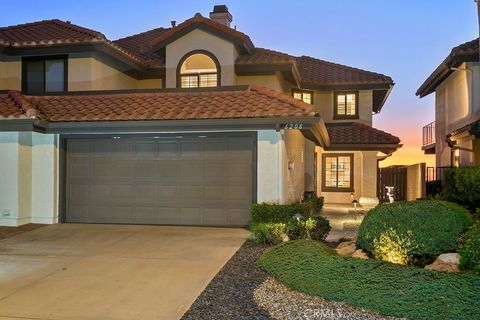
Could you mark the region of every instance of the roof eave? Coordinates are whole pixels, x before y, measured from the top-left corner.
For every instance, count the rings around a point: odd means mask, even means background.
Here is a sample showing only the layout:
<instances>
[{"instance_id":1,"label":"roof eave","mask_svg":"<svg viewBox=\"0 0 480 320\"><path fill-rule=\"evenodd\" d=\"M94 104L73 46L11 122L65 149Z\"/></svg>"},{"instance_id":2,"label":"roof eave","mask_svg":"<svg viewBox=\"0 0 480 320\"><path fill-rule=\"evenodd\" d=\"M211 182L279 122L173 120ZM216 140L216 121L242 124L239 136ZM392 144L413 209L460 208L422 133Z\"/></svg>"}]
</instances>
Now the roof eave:
<instances>
[{"instance_id":1,"label":"roof eave","mask_svg":"<svg viewBox=\"0 0 480 320\"><path fill-rule=\"evenodd\" d=\"M470 62L479 61L479 54L456 54L455 56L447 58L446 61L442 62L422 84L416 91L416 95L422 98L434 92L438 86L454 72L451 68L455 68L466 62Z\"/></svg>"},{"instance_id":2,"label":"roof eave","mask_svg":"<svg viewBox=\"0 0 480 320\"><path fill-rule=\"evenodd\" d=\"M230 41L235 44L241 53L246 53L251 54L254 48L253 43L250 41L243 40L235 37L227 35L223 32L213 27L208 26L200 22L196 22L182 29L177 31L166 38L158 42L153 46L153 50L156 51L162 50L165 46L174 41L178 39L192 31L196 29L202 30L211 34Z\"/></svg>"},{"instance_id":3,"label":"roof eave","mask_svg":"<svg viewBox=\"0 0 480 320\"><path fill-rule=\"evenodd\" d=\"M397 144L332 144L324 149L330 151L378 151L382 152L386 154L390 154L394 152L403 146L403 145L399 143Z\"/></svg>"}]
</instances>

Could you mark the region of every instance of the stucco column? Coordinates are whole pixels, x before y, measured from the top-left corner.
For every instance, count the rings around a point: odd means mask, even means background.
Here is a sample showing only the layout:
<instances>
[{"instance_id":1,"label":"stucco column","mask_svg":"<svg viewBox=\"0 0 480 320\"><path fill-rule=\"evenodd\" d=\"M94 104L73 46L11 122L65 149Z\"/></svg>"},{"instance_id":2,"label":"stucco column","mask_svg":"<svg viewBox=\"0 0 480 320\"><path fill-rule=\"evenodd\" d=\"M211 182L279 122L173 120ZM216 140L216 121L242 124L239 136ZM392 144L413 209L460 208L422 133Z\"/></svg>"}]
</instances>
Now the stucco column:
<instances>
[{"instance_id":1,"label":"stucco column","mask_svg":"<svg viewBox=\"0 0 480 320\"><path fill-rule=\"evenodd\" d=\"M33 133L32 140L32 200L31 219L32 223L38 223L49 224L58 222L58 205L57 193L58 188L57 183L58 175L58 155L57 148L58 136L51 134L43 134Z\"/></svg>"},{"instance_id":2,"label":"stucco column","mask_svg":"<svg viewBox=\"0 0 480 320\"><path fill-rule=\"evenodd\" d=\"M360 204L367 207L376 205L380 202L377 197L377 151L363 151L362 154L362 173L361 192L361 196L359 200Z\"/></svg>"},{"instance_id":3,"label":"stucco column","mask_svg":"<svg viewBox=\"0 0 480 320\"><path fill-rule=\"evenodd\" d=\"M260 203L266 202L271 203L283 203L283 143L281 135L274 130L264 130L258 131L257 154L257 202Z\"/></svg>"}]
</instances>

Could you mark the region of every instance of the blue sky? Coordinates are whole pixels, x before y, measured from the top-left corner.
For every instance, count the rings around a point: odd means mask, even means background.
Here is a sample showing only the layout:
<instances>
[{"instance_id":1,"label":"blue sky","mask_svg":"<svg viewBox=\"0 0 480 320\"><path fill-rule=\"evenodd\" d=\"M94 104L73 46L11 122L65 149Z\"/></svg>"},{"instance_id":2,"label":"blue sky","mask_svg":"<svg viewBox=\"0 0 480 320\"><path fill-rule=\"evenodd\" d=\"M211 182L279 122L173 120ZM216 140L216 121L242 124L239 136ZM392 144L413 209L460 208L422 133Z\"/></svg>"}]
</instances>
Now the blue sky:
<instances>
[{"instance_id":1,"label":"blue sky","mask_svg":"<svg viewBox=\"0 0 480 320\"><path fill-rule=\"evenodd\" d=\"M0 4L8 4L8 14L3 14L0 24L4 26L46 19L57 18L100 31L112 40L160 26L168 27L171 20L182 21L199 12L207 17L214 4L227 4L234 18L233 24L241 31L249 34L255 45L289 53L295 55L307 55L386 74L393 78L396 85L381 114L374 117L374 125L401 137L405 147L393 157L389 162L419 162L420 152L421 127L434 119L434 95L419 100L415 95L415 91L422 82L447 55L452 47L478 37L478 24L474 0L370 0L264 1L256 0L218 1L190 0L162 1L140 0L132 1L120 0L42 1L26 0L20 1L0 0Z\"/></svg>"}]
</instances>

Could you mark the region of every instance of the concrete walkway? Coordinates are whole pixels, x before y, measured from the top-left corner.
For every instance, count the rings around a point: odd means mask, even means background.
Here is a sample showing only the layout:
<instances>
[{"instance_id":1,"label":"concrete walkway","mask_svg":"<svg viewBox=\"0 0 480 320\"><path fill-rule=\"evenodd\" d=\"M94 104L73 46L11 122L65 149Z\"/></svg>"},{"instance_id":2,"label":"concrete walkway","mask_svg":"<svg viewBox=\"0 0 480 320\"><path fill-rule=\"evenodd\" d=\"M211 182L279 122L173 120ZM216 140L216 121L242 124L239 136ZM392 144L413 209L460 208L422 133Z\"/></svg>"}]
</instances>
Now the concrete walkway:
<instances>
[{"instance_id":1,"label":"concrete walkway","mask_svg":"<svg viewBox=\"0 0 480 320\"><path fill-rule=\"evenodd\" d=\"M360 207L355 211L350 204L325 204L321 212L321 215L329 220L332 229L327 238L326 241L335 242L341 239L355 239L358 232L358 228L360 225L366 212L366 209Z\"/></svg>"},{"instance_id":2,"label":"concrete walkway","mask_svg":"<svg viewBox=\"0 0 480 320\"><path fill-rule=\"evenodd\" d=\"M219 270L244 242L249 233L243 229L147 226L58 224L45 227L0 241L0 319L104 319L179 319Z\"/></svg>"}]
</instances>

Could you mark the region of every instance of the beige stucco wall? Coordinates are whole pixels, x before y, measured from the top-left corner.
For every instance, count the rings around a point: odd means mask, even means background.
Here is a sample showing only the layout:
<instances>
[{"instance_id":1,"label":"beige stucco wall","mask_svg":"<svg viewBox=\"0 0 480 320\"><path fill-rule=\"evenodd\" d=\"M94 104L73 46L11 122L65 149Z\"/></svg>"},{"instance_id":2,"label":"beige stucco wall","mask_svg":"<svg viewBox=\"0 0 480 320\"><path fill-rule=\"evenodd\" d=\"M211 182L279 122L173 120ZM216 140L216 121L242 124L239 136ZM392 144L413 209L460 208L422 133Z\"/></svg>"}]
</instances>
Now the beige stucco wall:
<instances>
[{"instance_id":1,"label":"beige stucco wall","mask_svg":"<svg viewBox=\"0 0 480 320\"><path fill-rule=\"evenodd\" d=\"M290 92L287 92L288 88L281 76L278 74L273 74L271 75L245 76L236 76L235 81L235 85L248 85L253 84L263 86L274 90L280 92L285 92L290 95Z\"/></svg>"},{"instance_id":2,"label":"beige stucco wall","mask_svg":"<svg viewBox=\"0 0 480 320\"><path fill-rule=\"evenodd\" d=\"M8 60L0 61L0 90L21 90L21 60L17 59L18 60Z\"/></svg>"},{"instance_id":3,"label":"beige stucco wall","mask_svg":"<svg viewBox=\"0 0 480 320\"><path fill-rule=\"evenodd\" d=\"M0 160L2 164L0 171L1 176L0 185L0 225L9 226L15 226L30 223L55 223L57 219L57 166L56 137L52 135L45 135L28 132L0 132Z\"/></svg>"},{"instance_id":4,"label":"beige stucco wall","mask_svg":"<svg viewBox=\"0 0 480 320\"><path fill-rule=\"evenodd\" d=\"M216 56L221 68L221 86L235 85L235 79L234 64L237 57L238 53L234 45L230 42L200 29L196 29L170 43L166 47L166 88L175 88L177 83L176 77L177 67L181 59L188 53L195 50L205 50Z\"/></svg>"},{"instance_id":5,"label":"beige stucco wall","mask_svg":"<svg viewBox=\"0 0 480 320\"><path fill-rule=\"evenodd\" d=\"M325 203L351 203L351 192L324 192L322 189L322 176L323 172L322 163L322 154L327 153L349 153L354 155L354 170L353 174L354 182L354 189L353 193L354 199L358 200L360 204L368 206L378 204L377 192L377 151L324 151L321 147L316 147L316 151L318 155L317 162L317 193L325 197Z\"/></svg>"},{"instance_id":6,"label":"beige stucco wall","mask_svg":"<svg viewBox=\"0 0 480 320\"><path fill-rule=\"evenodd\" d=\"M287 203L296 202L300 201L303 197L305 189L305 139L302 133L298 130L282 130L282 137L284 141L283 173L284 181L283 191L284 195L284 202Z\"/></svg>"},{"instance_id":7,"label":"beige stucco wall","mask_svg":"<svg viewBox=\"0 0 480 320\"><path fill-rule=\"evenodd\" d=\"M480 119L480 63L465 63L458 67L469 71L455 71L436 88L435 95L436 147L435 145L436 157L436 166L450 166L451 162L451 154L450 149L445 141L447 135L453 131L473 122ZM471 165L475 163L474 153L460 149L460 165L465 166ZM466 137L458 141L458 145L464 148L473 149L472 139L475 137Z\"/></svg>"},{"instance_id":8,"label":"beige stucco wall","mask_svg":"<svg viewBox=\"0 0 480 320\"><path fill-rule=\"evenodd\" d=\"M359 106L359 119L337 120L333 120L334 110L334 91L316 91L314 94L314 102L315 110L320 113L323 118L324 122L347 122L358 121L366 124L372 126L373 97L373 90L362 90L358 92Z\"/></svg>"},{"instance_id":9,"label":"beige stucco wall","mask_svg":"<svg viewBox=\"0 0 480 320\"><path fill-rule=\"evenodd\" d=\"M114 67L112 61L104 60L108 57L99 58L94 56L81 54L75 54L69 56L68 63L68 87L69 91L102 90L118 90L139 89L162 88L162 80L158 79L138 80L125 73L130 70L125 66L121 66L117 64Z\"/></svg>"}]
</instances>

